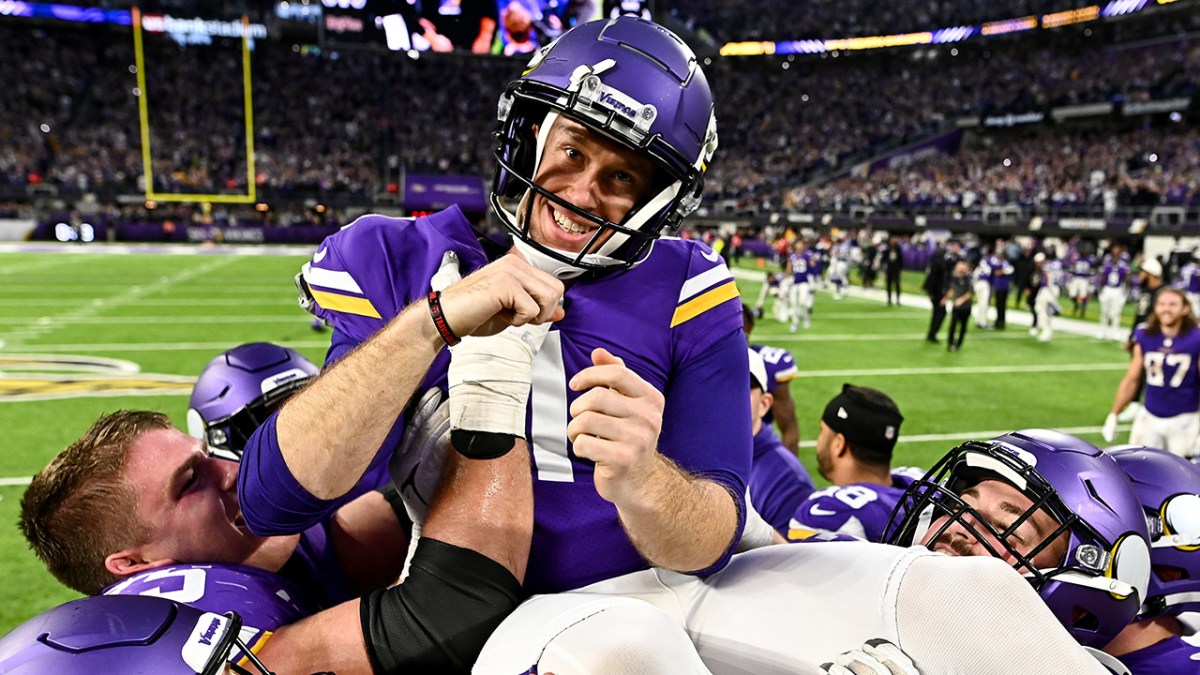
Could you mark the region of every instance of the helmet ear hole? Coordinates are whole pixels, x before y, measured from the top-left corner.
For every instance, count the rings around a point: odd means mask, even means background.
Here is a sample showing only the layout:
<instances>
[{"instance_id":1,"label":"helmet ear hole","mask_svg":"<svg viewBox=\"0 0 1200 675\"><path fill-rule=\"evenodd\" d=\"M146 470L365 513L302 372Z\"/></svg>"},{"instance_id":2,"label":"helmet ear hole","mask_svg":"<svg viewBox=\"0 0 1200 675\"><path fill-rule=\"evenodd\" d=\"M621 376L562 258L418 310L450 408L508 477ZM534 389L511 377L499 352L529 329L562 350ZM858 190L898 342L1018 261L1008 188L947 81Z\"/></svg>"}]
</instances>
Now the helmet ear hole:
<instances>
[{"instance_id":1,"label":"helmet ear hole","mask_svg":"<svg viewBox=\"0 0 1200 675\"><path fill-rule=\"evenodd\" d=\"M1073 612L1072 629L1090 632L1094 632L1100 629L1100 623L1098 617L1093 613L1079 606L1075 606Z\"/></svg>"}]
</instances>

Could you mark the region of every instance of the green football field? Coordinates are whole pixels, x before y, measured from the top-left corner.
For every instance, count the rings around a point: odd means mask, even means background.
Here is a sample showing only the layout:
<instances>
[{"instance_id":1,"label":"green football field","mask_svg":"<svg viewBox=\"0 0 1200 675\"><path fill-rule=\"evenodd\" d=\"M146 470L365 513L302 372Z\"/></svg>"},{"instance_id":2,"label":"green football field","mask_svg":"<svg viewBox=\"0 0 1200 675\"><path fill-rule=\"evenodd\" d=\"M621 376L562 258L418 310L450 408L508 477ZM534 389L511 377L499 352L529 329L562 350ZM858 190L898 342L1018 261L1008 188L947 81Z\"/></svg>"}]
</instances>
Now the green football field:
<instances>
[{"instance_id":1,"label":"green football field","mask_svg":"<svg viewBox=\"0 0 1200 675\"><path fill-rule=\"evenodd\" d=\"M43 609L76 597L47 574L27 548L16 526L21 495L29 478L101 414L121 408L148 408L165 412L183 427L191 381L207 362L222 351L243 342L265 340L291 346L320 364L329 334L313 332L307 315L297 307L293 278L305 255L234 255L197 247L186 254L115 254L98 247L83 254L77 247L51 253L0 252L0 523L0 634ZM801 457L815 475L812 447L823 405L847 382L879 388L895 398L905 417L895 464L926 466L961 439L987 437L1022 427L1054 427L1100 443L1099 430L1128 357L1117 344L1059 330L1052 343L1038 343L1012 318L1007 332L970 331L961 353L924 342L929 306L889 307L877 300L849 297L835 301L828 293L819 293L812 328L793 334L769 317L760 321L751 340L790 349L802 373L791 385L801 426ZM753 268L739 273L739 286L745 298L757 298L759 286ZM906 290L917 291L921 279L914 273L905 280Z\"/></svg>"}]
</instances>

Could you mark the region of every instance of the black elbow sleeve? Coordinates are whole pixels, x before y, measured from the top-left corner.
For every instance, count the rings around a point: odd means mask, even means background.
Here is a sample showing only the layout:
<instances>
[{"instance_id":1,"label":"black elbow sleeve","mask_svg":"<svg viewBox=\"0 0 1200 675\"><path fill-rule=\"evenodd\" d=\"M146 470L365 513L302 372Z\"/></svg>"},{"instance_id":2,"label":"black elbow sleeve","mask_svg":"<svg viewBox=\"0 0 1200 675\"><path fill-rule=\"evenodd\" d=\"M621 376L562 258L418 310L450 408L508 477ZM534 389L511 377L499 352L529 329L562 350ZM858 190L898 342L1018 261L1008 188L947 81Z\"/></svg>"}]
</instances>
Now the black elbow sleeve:
<instances>
[{"instance_id":1,"label":"black elbow sleeve","mask_svg":"<svg viewBox=\"0 0 1200 675\"><path fill-rule=\"evenodd\" d=\"M405 583L370 593L360 604L360 621L371 665L377 675L414 674L446 675L457 673L469 673L486 640L505 617L515 609L522 597L520 583L505 567L475 551L427 538L421 538Z\"/></svg>"}]
</instances>

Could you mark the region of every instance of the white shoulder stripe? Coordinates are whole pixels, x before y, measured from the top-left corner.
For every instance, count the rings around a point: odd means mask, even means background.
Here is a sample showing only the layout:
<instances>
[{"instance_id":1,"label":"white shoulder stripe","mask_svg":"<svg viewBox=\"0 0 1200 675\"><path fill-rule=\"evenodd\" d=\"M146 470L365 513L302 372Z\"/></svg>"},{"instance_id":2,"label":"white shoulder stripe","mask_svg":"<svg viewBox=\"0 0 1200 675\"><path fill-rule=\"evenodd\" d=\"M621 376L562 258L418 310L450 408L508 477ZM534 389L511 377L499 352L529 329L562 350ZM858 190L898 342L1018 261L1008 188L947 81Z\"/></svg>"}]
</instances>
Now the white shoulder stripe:
<instances>
[{"instance_id":1,"label":"white shoulder stripe","mask_svg":"<svg viewBox=\"0 0 1200 675\"><path fill-rule=\"evenodd\" d=\"M678 300L680 303L722 281L733 278L733 274L724 264L718 265L687 280L682 286Z\"/></svg>"},{"instance_id":2,"label":"white shoulder stripe","mask_svg":"<svg viewBox=\"0 0 1200 675\"><path fill-rule=\"evenodd\" d=\"M302 267L302 273L305 281L312 285L320 286L326 288L344 291L362 295L363 292L357 283L348 272L330 270L314 267L309 263L305 263Z\"/></svg>"}]
</instances>

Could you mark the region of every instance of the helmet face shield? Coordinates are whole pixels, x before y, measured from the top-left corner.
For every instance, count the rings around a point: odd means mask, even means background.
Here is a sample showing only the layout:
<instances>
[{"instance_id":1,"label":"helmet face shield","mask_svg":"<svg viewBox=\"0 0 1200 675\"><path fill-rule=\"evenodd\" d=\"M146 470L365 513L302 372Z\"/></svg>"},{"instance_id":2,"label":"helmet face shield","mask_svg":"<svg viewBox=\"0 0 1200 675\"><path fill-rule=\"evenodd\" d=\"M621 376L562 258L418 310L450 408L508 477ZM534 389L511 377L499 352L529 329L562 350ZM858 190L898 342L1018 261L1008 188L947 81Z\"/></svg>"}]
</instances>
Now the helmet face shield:
<instances>
[{"instance_id":1,"label":"helmet face shield","mask_svg":"<svg viewBox=\"0 0 1200 675\"><path fill-rule=\"evenodd\" d=\"M495 134L497 167L491 198L496 213L521 244L562 264L592 271L631 267L643 258L658 235L673 228L699 204L704 174L717 142L711 92L693 53L680 39L658 25L629 16L581 24L538 52L522 76L508 86L500 101ZM595 137L653 163L655 176L652 187L625 213L615 218L604 218L561 197L539 183L538 176L549 131L560 117L583 126ZM597 229L580 250L561 250L538 241L530 227L530 212L535 195Z\"/></svg>"},{"instance_id":2,"label":"helmet face shield","mask_svg":"<svg viewBox=\"0 0 1200 675\"><path fill-rule=\"evenodd\" d=\"M944 458L923 478L913 483L902 498L896 512L914 516L897 522L887 537L935 548L946 548L958 555L972 555L971 547L981 547L987 554L1007 561L1039 588L1057 571L1062 560L1060 555L1051 565L1036 562L1039 557L1063 547L1060 542L1073 527L1088 528L1076 515L1063 505L1054 490L1030 467L1008 452L995 452L987 443L969 442L956 448ZM1026 487L1014 491L1018 496L1008 496L986 512L981 512L981 482L997 480L1016 486L1012 479Z\"/></svg>"}]
</instances>

